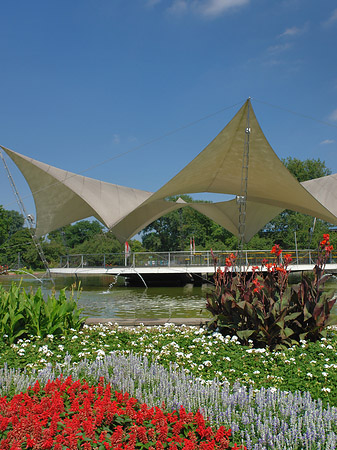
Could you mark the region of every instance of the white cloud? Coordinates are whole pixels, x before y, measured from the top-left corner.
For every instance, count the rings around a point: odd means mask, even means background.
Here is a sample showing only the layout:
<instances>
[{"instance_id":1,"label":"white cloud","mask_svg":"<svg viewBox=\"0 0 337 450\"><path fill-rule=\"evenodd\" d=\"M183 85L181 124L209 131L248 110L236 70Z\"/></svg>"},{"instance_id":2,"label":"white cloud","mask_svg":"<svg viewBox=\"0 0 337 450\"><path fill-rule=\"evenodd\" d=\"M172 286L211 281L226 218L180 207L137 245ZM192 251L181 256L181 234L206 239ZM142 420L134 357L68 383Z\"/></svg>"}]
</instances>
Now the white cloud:
<instances>
[{"instance_id":1,"label":"white cloud","mask_svg":"<svg viewBox=\"0 0 337 450\"><path fill-rule=\"evenodd\" d=\"M336 109L330 114L329 119L333 121L337 121L337 109Z\"/></svg>"},{"instance_id":2,"label":"white cloud","mask_svg":"<svg viewBox=\"0 0 337 450\"><path fill-rule=\"evenodd\" d=\"M291 45L290 43L286 43L284 44L280 44L268 47L267 52L270 54L278 54L287 50L291 47Z\"/></svg>"},{"instance_id":3,"label":"white cloud","mask_svg":"<svg viewBox=\"0 0 337 450\"><path fill-rule=\"evenodd\" d=\"M173 0L171 4L166 10L171 13L179 15L190 12L204 17L213 18L217 17L223 14L228 11L233 9L242 7L250 3L251 0ZM154 3L159 2L159 0L148 0Z\"/></svg>"},{"instance_id":4,"label":"white cloud","mask_svg":"<svg viewBox=\"0 0 337 450\"><path fill-rule=\"evenodd\" d=\"M208 0L200 2L199 6L199 10L202 15L210 17L214 17L220 15L228 10L235 8L241 7L247 5L251 0Z\"/></svg>"},{"instance_id":5,"label":"white cloud","mask_svg":"<svg viewBox=\"0 0 337 450\"><path fill-rule=\"evenodd\" d=\"M331 14L329 18L321 24L325 27L329 27L332 26L337 23L337 7Z\"/></svg>"},{"instance_id":6,"label":"white cloud","mask_svg":"<svg viewBox=\"0 0 337 450\"><path fill-rule=\"evenodd\" d=\"M188 2L185 0L174 0L171 6L167 9L169 13L180 15L188 11Z\"/></svg>"},{"instance_id":7,"label":"white cloud","mask_svg":"<svg viewBox=\"0 0 337 450\"><path fill-rule=\"evenodd\" d=\"M335 143L337 141L330 139L327 139L323 140L321 143L320 141L320 145L327 145Z\"/></svg>"},{"instance_id":8,"label":"white cloud","mask_svg":"<svg viewBox=\"0 0 337 450\"><path fill-rule=\"evenodd\" d=\"M284 38L294 37L302 34L308 30L308 23L307 23L302 27L298 27L294 26L286 29L283 33L282 33L277 37Z\"/></svg>"}]
</instances>

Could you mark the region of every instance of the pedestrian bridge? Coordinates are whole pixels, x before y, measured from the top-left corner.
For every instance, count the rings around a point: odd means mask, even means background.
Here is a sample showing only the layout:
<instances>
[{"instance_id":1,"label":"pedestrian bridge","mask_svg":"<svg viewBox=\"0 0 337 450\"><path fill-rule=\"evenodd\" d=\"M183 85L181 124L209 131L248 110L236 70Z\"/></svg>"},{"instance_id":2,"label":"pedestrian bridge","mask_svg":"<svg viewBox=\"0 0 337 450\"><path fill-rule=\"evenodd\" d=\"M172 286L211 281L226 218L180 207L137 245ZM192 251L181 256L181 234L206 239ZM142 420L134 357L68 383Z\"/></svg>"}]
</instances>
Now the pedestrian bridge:
<instances>
[{"instance_id":1,"label":"pedestrian bridge","mask_svg":"<svg viewBox=\"0 0 337 450\"><path fill-rule=\"evenodd\" d=\"M113 280L119 276L124 277L126 284L135 285L183 285L187 283L192 283L199 285L211 279L215 268L214 257L216 261L216 267L224 269L227 259L233 251L208 251L192 252L181 251L177 252L135 252L127 256L123 253L85 254L62 255L59 268L50 268L51 275L73 275L77 277L95 275L111 275ZM254 267L258 267L261 272L267 269L262 266L262 261L271 263L275 262L275 256L266 250L244 250L237 266L231 267L232 271L252 271ZM298 272L311 271L314 267L317 256L317 250L284 250L283 254L291 254L292 262L289 266L290 272ZM326 271L337 274L337 252L332 252L326 267Z\"/></svg>"}]
</instances>

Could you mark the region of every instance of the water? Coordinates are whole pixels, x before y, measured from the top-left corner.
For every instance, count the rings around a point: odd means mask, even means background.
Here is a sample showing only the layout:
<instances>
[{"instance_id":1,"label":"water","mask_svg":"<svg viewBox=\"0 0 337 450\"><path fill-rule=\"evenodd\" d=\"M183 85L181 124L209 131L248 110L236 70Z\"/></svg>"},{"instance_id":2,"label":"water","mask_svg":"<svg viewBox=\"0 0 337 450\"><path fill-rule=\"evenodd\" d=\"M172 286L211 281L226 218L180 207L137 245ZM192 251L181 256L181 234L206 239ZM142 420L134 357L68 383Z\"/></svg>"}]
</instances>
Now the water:
<instances>
[{"instance_id":1,"label":"water","mask_svg":"<svg viewBox=\"0 0 337 450\"><path fill-rule=\"evenodd\" d=\"M84 310L83 314L90 317L143 319L158 318L202 318L211 317L210 313L205 310L206 295L211 289L211 285L205 285L198 287L189 284L183 287L166 287L134 288L115 285L109 289L112 277L106 276L81 277L81 291L78 298L78 306ZM52 284L46 281L42 284L32 277L6 276L1 275L0 282L4 287L8 288L13 280L18 284L22 278L23 287L28 291L32 287L35 291L40 285L45 296L52 292ZM72 277L57 277L55 283L56 295L65 286L70 287L76 280ZM327 284L327 288L333 288L337 293L337 279L334 275ZM335 304L333 312L337 313L337 308ZM75 298L77 293L75 288Z\"/></svg>"},{"instance_id":2,"label":"water","mask_svg":"<svg viewBox=\"0 0 337 450\"><path fill-rule=\"evenodd\" d=\"M89 277L82 280L78 303L79 307L84 309L83 314L90 317L143 319L158 318L200 318L211 317L210 313L205 310L206 294L210 289L209 284L198 287L189 284L183 287L166 287L134 288L115 285L109 289L111 277ZM41 286L43 293L48 296L52 290L52 284L48 282L41 282L25 275L22 279L22 284L28 292L31 286L35 290ZM65 286L70 287L75 280L71 277L60 277L55 279L56 295L58 295L59 290ZM0 281L4 287L9 287L12 281L19 283L21 279L19 276L1 276ZM75 290L75 298L78 292Z\"/></svg>"}]
</instances>

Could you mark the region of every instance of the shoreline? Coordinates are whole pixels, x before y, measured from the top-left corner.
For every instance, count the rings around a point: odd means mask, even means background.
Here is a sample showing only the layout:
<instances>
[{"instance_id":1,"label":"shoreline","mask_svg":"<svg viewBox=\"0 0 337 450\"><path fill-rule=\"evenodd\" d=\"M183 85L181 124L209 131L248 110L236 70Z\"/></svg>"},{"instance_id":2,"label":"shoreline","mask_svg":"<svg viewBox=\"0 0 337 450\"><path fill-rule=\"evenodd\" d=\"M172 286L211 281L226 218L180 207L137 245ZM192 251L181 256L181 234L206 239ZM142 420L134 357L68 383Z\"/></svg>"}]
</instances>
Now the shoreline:
<instances>
[{"instance_id":1,"label":"shoreline","mask_svg":"<svg viewBox=\"0 0 337 450\"><path fill-rule=\"evenodd\" d=\"M177 326L197 326L202 327L207 324L210 319L204 318L166 318L144 319L134 318L130 319L114 318L108 318L94 317L92 318L86 318L85 324L89 326L100 325L115 325L127 327L144 326L163 326L166 324L171 324Z\"/></svg>"}]
</instances>

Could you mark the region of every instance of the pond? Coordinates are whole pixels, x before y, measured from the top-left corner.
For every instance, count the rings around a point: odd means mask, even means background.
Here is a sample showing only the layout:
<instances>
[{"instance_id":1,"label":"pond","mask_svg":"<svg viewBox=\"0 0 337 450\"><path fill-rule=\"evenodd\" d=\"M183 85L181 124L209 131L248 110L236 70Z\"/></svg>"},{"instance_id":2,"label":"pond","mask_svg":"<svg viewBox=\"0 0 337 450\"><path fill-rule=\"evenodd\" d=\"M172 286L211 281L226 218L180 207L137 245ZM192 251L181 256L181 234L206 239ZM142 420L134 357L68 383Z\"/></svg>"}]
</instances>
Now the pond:
<instances>
[{"instance_id":1,"label":"pond","mask_svg":"<svg viewBox=\"0 0 337 450\"><path fill-rule=\"evenodd\" d=\"M211 291L212 287L209 283L198 287L188 284L182 287L151 287L147 288L133 287L126 287L118 285L110 286L111 278L106 276L91 276L81 278L81 289L79 293L75 288L75 296L78 296L78 306L83 309L83 314L90 317L143 319L178 318L204 318L211 317L210 313L205 310L206 294ZM42 282L29 276L7 276L1 275L0 282L5 287L9 287L12 281L19 283L22 279L22 284L27 291L32 287L35 291L40 285L45 296L50 294L53 288L51 282L47 281ZM66 285L69 289L76 279L71 277L56 277L55 282L56 295ZM334 275L326 286L337 291L337 279Z\"/></svg>"},{"instance_id":2,"label":"pond","mask_svg":"<svg viewBox=\"0 0 337 450\"><path fill-rule=\"evenodd\" d=\"M201 318L210 317L210 313L205 310L206 294L210 289L210 285L204 285L198 288L190 284L180 287L154 287L144 288L115 285L109 288L111 277L87 277L82 280L78 301L79 307L84 309L83 314L90 317L143 319L158 318ZM52 292L52 283L45 280L42 284L36 279L26 276L22 277L16 276L1 276L0 281L4 287L9 287L12 281L19 283L22 278L22 284L27 291L32 286L35 291L40 285L45 296ZM75 280L71 277L57 277L55 281L56 294L65 286L70 287ZM74 290L76 297L79 291Z\"/></svg>"}]
</instances>

